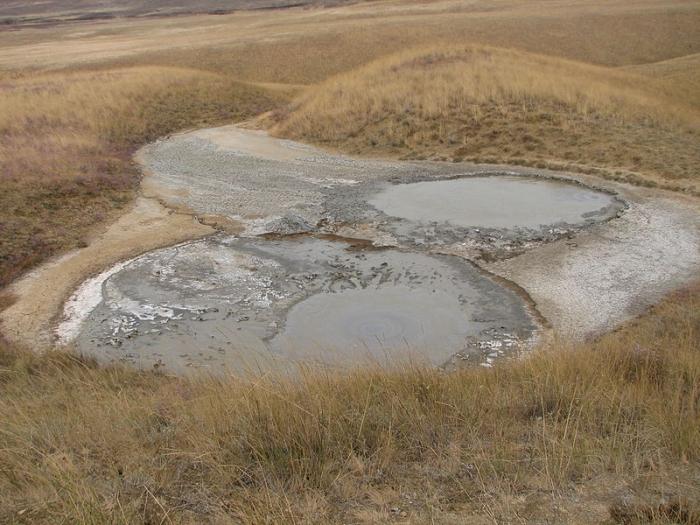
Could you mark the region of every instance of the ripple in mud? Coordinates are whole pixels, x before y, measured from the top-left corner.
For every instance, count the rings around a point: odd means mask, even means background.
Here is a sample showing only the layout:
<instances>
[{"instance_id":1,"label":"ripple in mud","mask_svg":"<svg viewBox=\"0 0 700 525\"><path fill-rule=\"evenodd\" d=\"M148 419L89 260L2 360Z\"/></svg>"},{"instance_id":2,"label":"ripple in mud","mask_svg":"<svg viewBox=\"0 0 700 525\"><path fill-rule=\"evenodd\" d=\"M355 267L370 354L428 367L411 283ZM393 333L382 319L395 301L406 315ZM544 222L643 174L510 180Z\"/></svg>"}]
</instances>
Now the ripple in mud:
<instances>
[{"instance_id":1,"label":"ripple in mud","mask_svg":"<svg viewBox=\"0 0 700 525\"><path fill-rule=\"evenodd\" d=\"M297 358L341 363L348 358L362 357L379 361L392 357L401 357L407 354L427 356L438 363L446 361L456 350L464 347L466 338L474 333L474 328L479 324L472 321L473 308L469 303L461 304L457 296L442 289L430 289L423 286L397 286L382 285L360 289L346 290L340 293L323 293L314 295L294 306L288 314L284 330L270 342L274 351Z\"/></svg>"},{"instance_id":2,"label":"ripple in mud","mask_svg":"<svg viewBox=\"0 0 700 525\"><path fill-rule=\"evenodd\" d=\"M370 361L386 364L407 358L442 365L457 353L489 351L500 342L528 338L535 327L522 300L514 292L495 283L487 275L459 258L393 250L357 249L344 242L305 236L280 240L248 239L218 236L148 253L122 266L114 273L105 273L100 303L89 312L70 312L85 317L75 341L78 350L106 362L125 361L147 369L154 366L177 373L202 367L213 372L284 368L299 362L350 365Z\"/></svg>"}]
</instances>

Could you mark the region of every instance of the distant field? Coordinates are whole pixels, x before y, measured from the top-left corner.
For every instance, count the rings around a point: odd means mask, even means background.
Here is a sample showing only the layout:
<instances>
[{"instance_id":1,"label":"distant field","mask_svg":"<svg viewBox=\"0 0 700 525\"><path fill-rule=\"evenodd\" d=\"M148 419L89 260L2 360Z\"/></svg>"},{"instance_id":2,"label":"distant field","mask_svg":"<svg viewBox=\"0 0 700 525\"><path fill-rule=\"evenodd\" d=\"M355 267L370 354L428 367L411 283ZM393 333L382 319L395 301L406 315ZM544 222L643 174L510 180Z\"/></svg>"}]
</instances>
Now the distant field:
<instances>
[{"instance_id":1,"label":"distant field","mask_svg":"<svg viewBox=\"0 0 700 525\"><path fill-rule=\"evenodd\" d=\"M182 65L228 73L244 80L271 82L314 83L382 56L418 46L471 43L518 49L612 67L648 64L700 52L700 5L690 0L610 2L601 7L598 2L566 0L560 2L515 0L507 2L441 0L432 2L405 2L387 0L320 9L299 9L268 11L246 11L220 16L198 15L169 18L138 18L92 21L0 32L0 69L99 67L118 62L126 66L135 63Z\"/></svg>"},{"instance_id":2,"label":"distant field","mask_svg":"<svg viewBox=\"0 0 700 525\"><path fill-rule=\"evenodd\" d=\"M195 2L188 0L52 0L37 1L16 1L4 2L0 7L0 24L13 25L42 24L59 22L114 18L118 17L163 16L202 13L227 13L239 10L271 9L315 5L339 5L349 0L199 0Z\"/></svg>"}]
</instances>

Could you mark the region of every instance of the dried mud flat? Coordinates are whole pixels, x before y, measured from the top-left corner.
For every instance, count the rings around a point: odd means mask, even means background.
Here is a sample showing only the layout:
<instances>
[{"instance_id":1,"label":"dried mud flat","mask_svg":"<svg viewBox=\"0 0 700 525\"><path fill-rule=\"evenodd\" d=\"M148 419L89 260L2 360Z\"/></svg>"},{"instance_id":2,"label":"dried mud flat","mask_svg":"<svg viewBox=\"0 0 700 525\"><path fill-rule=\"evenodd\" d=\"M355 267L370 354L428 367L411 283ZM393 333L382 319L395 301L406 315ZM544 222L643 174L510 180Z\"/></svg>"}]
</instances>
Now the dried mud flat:
<instances>
[{"instance_id":1,"label":"dried mud flat","mask_svg":"<svg viewBox=\"0 0 700 525\"><path fill-rule=\"evenodd\" d=\"M610 329L697 276L700 268L700 229L697 200L680 195L603 181L589 177L513 167L355 159L232 126L180 134L149 145L136 155L148 175L145 187L166 206L180 211L178 221L195 218L170 236L152 232L149 243L111 245L109 230L92 245L67 259L69 265L103 251L113 254L96 258L81 276L106 270L79 287L57 318L60 302L78 285L77 270L61 283L62 259L20 281L13 287L19 302L2 314L3 330L13 339L28 340L57 320L57 337L106 362L119 361L181 373L193 369L241 369L243 361L284 363L317 361L334 363L357 362L360 356L386 362L407 354L409 348L432 364L450 366L465 360L485 365L533 341L544 329L566 337L585 338ZM59 283L40 315L26 322L39 288L49 280ZM154 251L147 250L212 232L199 222L215 225L220 232L210 238ZM122 259L147 252L110 268L119 252Z\"/></svg>"},{"instance_id":2,"label":"dried mud flat","mask_svg":"<svg viewBox=\"0 0 700 525\"><path fill-rule=\"evenodd\" d=\"M609 223L594 226L571 239L560 240L510 259L484 265L487 269L524 286L542 314L562 336L578 339L594 336L610 330L624 321L642 313L674 289L680 288L698 278L700 267L700 210L697 199L646 189L626 187L620 190L629 206L622 216Z\"/></svg>"}]
</instances>

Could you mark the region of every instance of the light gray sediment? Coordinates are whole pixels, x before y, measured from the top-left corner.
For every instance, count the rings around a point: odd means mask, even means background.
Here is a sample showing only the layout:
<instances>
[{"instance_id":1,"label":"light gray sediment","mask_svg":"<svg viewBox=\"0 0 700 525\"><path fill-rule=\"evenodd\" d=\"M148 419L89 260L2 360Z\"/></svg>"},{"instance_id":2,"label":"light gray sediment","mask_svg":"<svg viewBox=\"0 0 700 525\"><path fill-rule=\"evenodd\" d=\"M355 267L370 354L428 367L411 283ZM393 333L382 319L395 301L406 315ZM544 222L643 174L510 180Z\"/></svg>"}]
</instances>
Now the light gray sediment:
<instances>
[{"instance_id":1,"label":"light gray sediment","mask_svg":"<svg viewBox=\"0 0 700 525\"><path fill-rule=\"evenodd\" d=\"M488 362L483 341L507 349L528 338L536 328L523 302L514 292L499 285L481 271L453 256L432 255L391 249L377 250L351 246L347 241L300 236L276 240L236 238L220 234L207 239L151 252L131 261L103 281L103 300L88 316L76 341L78 347L105 362L122 361L149 368L154 366L178 373L201 369L217 372L283 368L292 363L351 365L369 361L386 365L401 358L443 366L456 352L477 362Z\"/></svg>"},{"instance_id":2,"label":"light gray sediment","mask_svg":"<svg viewBox=\"0 0 700 525\"><path fill-rule=\"evenodd\" d=\"M242 221L247 227L247 234L277 233L284 234L314 231L367 238L385 244L440 246L457 242L469 242L474 255L484 252L496 257L508 256L535 245L571 235L591 224L617 216L624 208L624 203L611 195L614 191L592 191L573 178L554 177L551 173L522 168L483 166L438 162L405 162L359 159L329 154L305 145L272 138L260 133L231 126L178 135L143 148L138 156L149 174L151 183L160 188L171 205L186 207L201 215L220 215ZM505 175L517 191L526 188L535 196L528 202L516 199L500 203L503 215L541 216L545 224L533 222L516 227L504 220L501 227L448 220L449 214L429 221L430 211L426 210L403 217L382 211L378 205L387 192L412 190L412 186L438 180L441 185L460 184L459 178L471 178L477 185L486 178ZM416 208L432 206L438 216L443 204L439 191L416 203ZM566 199L589 214L571 214L564 209ZM558 202L537 202L564 193L567 197ZM519 210L511 210L519 201L525 205ZM551 206L551 213L542 213L541 208ZM577 200L589 199L582 207ZM480 187L488 188L488 181Z\"/></svg>"},{"instance_id":3,"label":"light gray sediment","mask_svg":"<svg viewBox=\"0 0 700 525\"><path fill-rule=\"evenodd\" d=\"M561 239L512 258L483 264L488 270L523 285L537 305L538 309L561 334L574 339L590 338L611 330L624 321L642 313L670 292L698 279L700 272L700 210L696 199L643 188L628 188L623 193L628 204L627 211L612 223L598 224L578 233L573 239Z\"/></svg>"}]
</instances>

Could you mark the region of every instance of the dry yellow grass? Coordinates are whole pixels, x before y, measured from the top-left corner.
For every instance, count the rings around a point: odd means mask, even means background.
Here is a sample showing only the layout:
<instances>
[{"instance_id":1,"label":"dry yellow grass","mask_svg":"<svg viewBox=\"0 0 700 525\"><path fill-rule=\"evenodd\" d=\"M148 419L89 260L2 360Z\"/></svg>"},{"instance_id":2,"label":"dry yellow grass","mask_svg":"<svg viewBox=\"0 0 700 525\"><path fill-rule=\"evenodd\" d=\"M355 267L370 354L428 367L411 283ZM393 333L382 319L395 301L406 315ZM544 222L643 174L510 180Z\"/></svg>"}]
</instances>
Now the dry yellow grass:
<instances>
[{"instance_id":1,"label":"dry yellow grass","mask_svg":"<svg viewBox=\"0 0 700 525\"><path fill-rule=\"evenodd\" d=\"M309 90L285 113L278 115L277 134L331 146L355 153L404 155L410 158L444 158L540 165L555 162L573 167L588 166L607 168L621 178L647 178L652 181L671 180L678 186L695 187L698 181L700 110L663 92L661 88L639 76L616 70L513 50L474 46L454 46L420 49L377 60L368 65L334 77Z\"/></svg>"},{"instance_id":2,"label":"dry yellow grass","mask_svg":"<svg viewBox=\"0 0 700 525\"><path fill-rule=\"evenodd\" d=\"M653 85L659 86L669 94L695 107L700 109L700 52L659 62L625 67L624 70L645 76L654 80Z\"/></svg>"},{"instance_id":3,"label":"dry yellow grass","mask_svg":"<svg viewBox=\"0 0 700 525\"><path fill-rule=\"evenodd\" d=\"M344 376L307 370L297 382L268 376L251 380L170 378L118 368L102 368L62 353L40 357L3 348L0 355L0 523L385 523L391 521L419 523L504 523L528 521L542 523L696 523L700 516L700 486L697 467L700 460L700 295L696 289L668 300L645 318L592 344L573 348L561 344L540 350L526 360L503 363L493 370L473 369L448 374L432 369L407 368L394 372L367 370Z\"/></svg>"},{"instance_id":4,"label":"dry yellow grass","mask_svg":"<svg viewBox=\"0 0 700 525\"><path fill-rule=\"evenodd\" d=\"M0 287L33 265L56 252L80 245L91 227L113 217L114 212L126 205L139 182L139 175L130 158L132 151L139 145L176 130L243 119L271 108L280 95L269 95L259 88L239 83L224 75L176 68L142 67L91 72L48 74L7 79L0 85L0 215Z\"/></svg>"},{"instance_id":5,"label":"dry yellow grass","mask_svg":"<svg viewBox=\"0 0 700 525\"><path fill-rule=\"evenodd\" d=\"M697 523L700 518L700 294L697 288L668 300L645 318L590 345L557 344L523 361L505 363L492 370L466 370L453 374L410 368L389 373L377 369L339 377L307 370L299 382L266 377L252 381L171 378L119 368L104 368L62 352L40 356L0 344L0 523L319 523L403 522L466 523L522 522ZM177 129L242 119L278 106L301 85L315 84L282 120L279 132L364 153L607 167L609 175L690 187L697 183L697 55L700 51L700 6L693 0L419 1L391 0L335 9L83 23L0 33L0 259L0 287L49 255L80 244L91 227L108 221L133 195L139 176L129 158L135 146ZM418 45L423 51L386 57Z\"/></svg>"}]
</instances>

